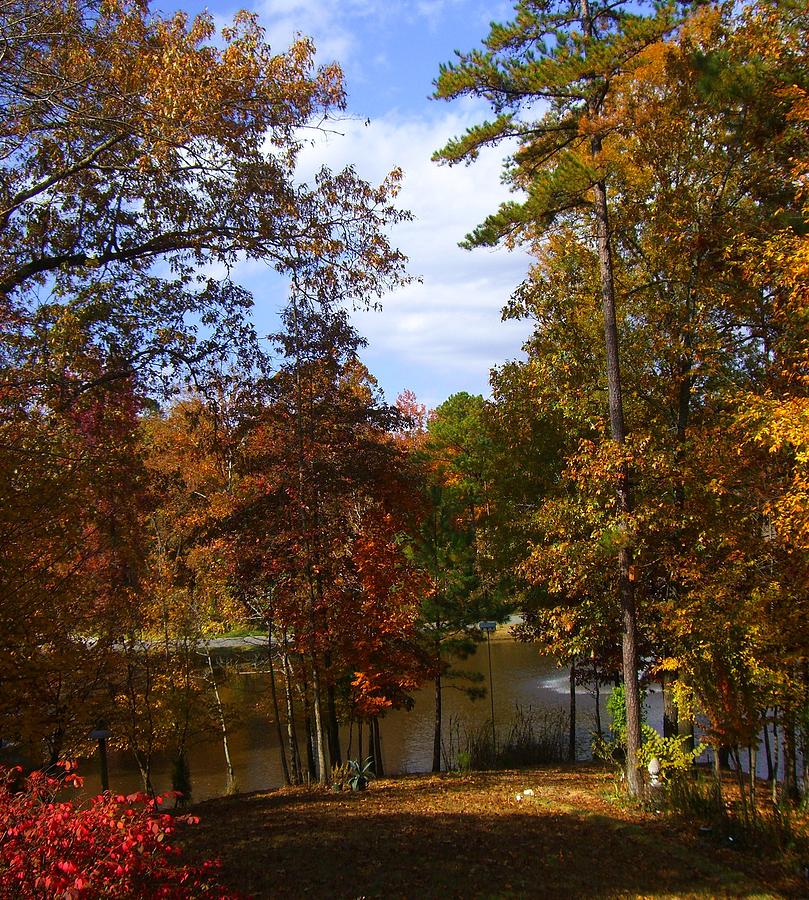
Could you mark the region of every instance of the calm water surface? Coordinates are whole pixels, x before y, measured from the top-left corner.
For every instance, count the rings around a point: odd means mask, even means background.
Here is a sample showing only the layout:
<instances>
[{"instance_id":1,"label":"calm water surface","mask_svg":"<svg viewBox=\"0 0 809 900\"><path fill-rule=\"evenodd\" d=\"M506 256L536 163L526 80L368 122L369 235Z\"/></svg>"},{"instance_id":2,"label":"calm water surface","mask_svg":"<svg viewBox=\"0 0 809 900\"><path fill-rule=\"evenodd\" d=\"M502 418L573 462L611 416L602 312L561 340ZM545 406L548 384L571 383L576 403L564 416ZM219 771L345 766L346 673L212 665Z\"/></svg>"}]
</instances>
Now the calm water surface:
<instances>
[{"instance_id":1,"label":"calm water surface","mask_svg":"<svg viewBox=\"0 0 809 900\"><path fill-rule=\"evenodd\" d=\"M239 711L239 721L232 723L229 745L239 790L250 791L275 788L283 784L275 726L270 715L271 704L268 675L240 673L228 674L226 684L220 687L222 697ZM517 705L538 710L569 708L568 670L557 668L553 661L538 655L534 647L505 638L491 642L494 704L498 735L506 734ZM434 692L431 682L415 694L415 707L410 711L392 711L379 721L384 765L388 775L429 771L432 763ZM189 757L195 802L223 794L226 788L226 769L221 737L204 738L190 748ZM450 722L459 722L464 727L478 727L491 719L491 697L472 701L455 687L447 686L443 693L444 742L450 741ZM140 778L129 753L110 752L110 789L126 793L142 789ZM588 757L591 732L595 730L594 698L587 688L577 688L577 732L580 758ZM169 758L158 754L154 762L153 782L158 793L171 788ZM488 665L486 645L482 643L476 654L453 668L481 672L488 690ZM82 761L88 792L98 791L97 759ZM648 695L649 720L654 726L662 715L659 691ZM610 720L604 706L609 687L605 688L601 698L602 722L605 728ZM342 734L343 754L347 751L348 728ZM351 757L359 756L355 731Z\"/></svg>"}]
</instances>

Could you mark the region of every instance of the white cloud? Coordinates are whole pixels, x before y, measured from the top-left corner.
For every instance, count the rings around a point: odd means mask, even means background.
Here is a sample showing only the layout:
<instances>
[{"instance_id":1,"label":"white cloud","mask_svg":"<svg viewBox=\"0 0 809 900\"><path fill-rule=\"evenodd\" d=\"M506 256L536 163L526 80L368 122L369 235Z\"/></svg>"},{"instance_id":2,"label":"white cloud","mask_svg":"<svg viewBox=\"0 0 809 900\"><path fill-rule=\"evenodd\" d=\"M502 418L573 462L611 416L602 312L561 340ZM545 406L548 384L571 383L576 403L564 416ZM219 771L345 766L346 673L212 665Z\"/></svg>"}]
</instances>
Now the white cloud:
<instances>
[{"instance_id":1,"label":"white cloud","mask_svg":"<svg viewBox=\"0 0 809 900\"><path fill-rule=\"evenodd\" d=\"M440 402L447 394L462 389L485 392L489 368L518 353L528 325L500 322L500 310L530 265L525 254L486 250L464 251L456 244L510 195L500 182L503 148L483 153L471 167L446 167L431 162L431 154L444 143L490 113L484 104L467 100L449 106L419 102L419 112L390 111L366 126L360 119L329 123L337 133L315 136L313 144L306 146L300 158L301 177L308 180L323 163L336 170L351 163L363 179L379 182L397 165L405 173L399 204L414 213L415 221L398 226L390 239L410 257L409 271L423 280L384 298L382 313L355 313L355 325L370 342L365 357L390 398L406 387L414 387L426 402ZM293 0L262 0L257 7L274 48L281 51L297 31L314 37L321 62L334 58L352 65L354 81L363 66L361 36L407 20L431 28L457 0ZM282 302L285 287L267 271L247 262L234 275L254 291L257 300L256 319L262 334L276 327L272 314ZM386 45L380 41L375 54L385 53Z\"/></svg>"},{"instance_id":2,"label":"white cloud","mask_svg":"<svg viewBox=\"0 0 809 900\"><path fill-rule=\"evenodd\" d=\"M335 170L350 162L366 179L379 182L392 167L401 166L405 176L399 204L413 212L415 221L397 227L391 239L410 257L409 271L423 279L384 298L382 313L355 313L355 324L368 339L374 359L384 359L386 368L401 373L401 384L391 387L389 375L382 374L388 395L406 386L407 369L422 377L431 370L437 380L456 385L466 379L474 390L483 390L489 368L516 354L529 328L526 324L500 323L500 310L527 270L530 261L524 253L499 250L465 251L457 246L459 240L510 196L500 180L503 150L484 151L476 163L468 167L437 166L430 155L448 139L481 118L481 108L469 103L437 121L392 113L368 125L353 120L342 125L343 136L330 135L305 149L301 159L303 172L311 173L325 163Z\"/></svg>"},{"instance_id":3,"label":"white cloud","mask_svg":"<svg viewBox=\"0 0 809 900\"><path fill-rule=\"evenodd\" d=\"M387 5L379 0L293 0L262 0L256 6L267 29L267 35L271 45L279 51L287 47L295 34L300 33L314 38L319 61L339 60L343 64L352 58L357 48L357 20L382 15Z\"/></svg>"},{"instance_id":4,"label":"white cloud","mask_svg":"<svg viewBox=\"0 0 809 900\"><path fill-rule=\"evenodd\" d=\"M359 74L356 66L362 54L368 54L368 44L363 45L362 33L368 26L374 34L381 35L380 26L390 26L394 32L403 24L419 23L434 31L439 28L449 8L463 6L463 0L383 0L256 0L255 9L260 14L271 44L279 51L287 46L296 33L301 33L314 39L318 60L322 62L338 61L346 68L352 68L354 79ZM481 8L475 3L473 15L488 23L490 17L481 13ZM489 9L484 3L482 8Z\"/></svg>"}]
</instances>

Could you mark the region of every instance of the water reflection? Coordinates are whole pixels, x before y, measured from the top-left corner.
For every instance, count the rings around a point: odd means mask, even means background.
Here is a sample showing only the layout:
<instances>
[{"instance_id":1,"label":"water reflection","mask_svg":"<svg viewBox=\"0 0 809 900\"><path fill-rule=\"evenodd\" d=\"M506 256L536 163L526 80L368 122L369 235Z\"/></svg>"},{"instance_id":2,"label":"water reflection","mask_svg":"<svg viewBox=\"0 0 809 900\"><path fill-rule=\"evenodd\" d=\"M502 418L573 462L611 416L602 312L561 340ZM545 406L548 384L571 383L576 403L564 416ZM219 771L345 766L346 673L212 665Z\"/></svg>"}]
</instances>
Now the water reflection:
<instances>
[{"instance_id":1,"label":"water reflection","mask_svg":"<svg viewBox=\"0 0 809 900\"><path fill-rule=\"evenodd\" d=\"M223 698L240 710L241 719L228 738L239 790L246 791L276 788L283 783L275 726L270 717L269 676L242 672L229 675L221 689ZM569 699L568 671L557 668L552 660L539 656L535 647L503 639L491 643L494 706L498 734L505 734L517 706L539 710L567 709ZM429 771L432 763L434 695L432 683L416 693L412 711L392 711L379 721L386 775ZM226 768L221 739L211 735L190 748L189 756L195 801L223 794L226 787ZM451 719L476 728L491 719L490 697L473 701L450 683L443 692L445 740ZM111 752L109 761L111 789L125 793L141 789L141 781L129 753ZM577 737L581 757L588 753L591 732L595 729L595 699L587 689L577 688ZM171 779L170 759L158 754L154 761L153 783L158 792L170 789ZM488 691L488 664L485 645L470 659L457 663L453 668L482 673ZM82 761L88 791L96 792L99 788L97 759ZM651 724L659 715L659 695L649 697ZM602 723L608 722L604 704L608 687L601 697ZM346 727L341 737L345 754L349 735ZM351 754L359 756L355 729Z\"/></svg>"}]
</instances>

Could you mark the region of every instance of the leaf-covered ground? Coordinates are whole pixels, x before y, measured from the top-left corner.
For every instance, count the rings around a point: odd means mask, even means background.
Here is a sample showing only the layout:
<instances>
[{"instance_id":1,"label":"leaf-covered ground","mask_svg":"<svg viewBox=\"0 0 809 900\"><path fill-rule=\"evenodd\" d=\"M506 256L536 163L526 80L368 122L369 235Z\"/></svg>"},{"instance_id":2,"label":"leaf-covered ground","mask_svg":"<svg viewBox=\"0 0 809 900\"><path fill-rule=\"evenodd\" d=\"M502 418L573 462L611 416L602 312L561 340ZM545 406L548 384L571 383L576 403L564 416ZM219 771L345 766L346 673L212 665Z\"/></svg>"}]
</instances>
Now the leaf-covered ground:
<instances>
[{"instance_id":1,"label":"leaf-covered ground","mask_svg":"<svg viewBox=\"0 0 809 900\"><path fill-rule=\"evenodd\" d=\"M223 881L234 889L253 897L438 898L459 897L762 897L807 896L807 883L769 858L721 847L700 836L698 823L674 823L670 818L629 808L616 799L613 775L598 768L581 766L464 775L416 776L375 782L362 794L293 789L211 800L196 807L202 823L188 837L188 851L194 857L218 856L223 864ZM515 797L529 787L535 796Z\"/></svg>"}]
</instances>

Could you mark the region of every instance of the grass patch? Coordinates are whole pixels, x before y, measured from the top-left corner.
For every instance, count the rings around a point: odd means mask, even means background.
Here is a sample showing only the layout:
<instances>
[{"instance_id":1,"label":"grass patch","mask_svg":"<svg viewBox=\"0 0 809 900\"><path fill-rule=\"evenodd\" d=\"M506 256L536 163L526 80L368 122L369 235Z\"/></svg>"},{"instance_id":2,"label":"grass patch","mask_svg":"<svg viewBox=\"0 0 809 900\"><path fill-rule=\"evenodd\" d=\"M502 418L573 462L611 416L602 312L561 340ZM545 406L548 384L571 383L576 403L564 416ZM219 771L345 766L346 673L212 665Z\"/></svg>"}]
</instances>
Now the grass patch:
<instances>
[{"instance_id":1,"label":"grass patch","mask_svg":"<svg viewBox=\"0 0 809 900\"><path fill-rule=\"evenodd\" d=\"M267 638L267 633L266 629L260 629L247 625L237 625L224 632L205 636L210 640L244 638L248 637L255 638Z\"/></svg>"},{"instance_id":2,"label":"grass patch","mask_svg":"<svg viewBox=\"0 0 809 900\"><path fill-rule=\"evenodd\" d=\"M805 881L775 859L751 857L701 840L697 826L637 808L617 805L606 796L612 775L596 766L557 766L533 770L408 777L374 782L361 794L295 789L209 801L195 807L202 823L185 838L193 859L217 856L223 861L223 880L235 890L257 897L541 897L772 897L805 896Z\"/></svg>"},{"instance_id":3,"label":"grass patch","mask_svg":"<svg viewBox=\"0 0 809 900\"><path fill-rule=\"evenodd\" d=\"M511 721L504 730L502 724L496 745L491 720L476 726L469 726L456 719L451 719L448 730L448 742L442 745L442 753L445 769L464 772L529 767L563 762L567 759L568 751L567 747L569 720L565 710L535 710L532 706L524 707L517 705Z\"/></svg>"}]
</instances>

